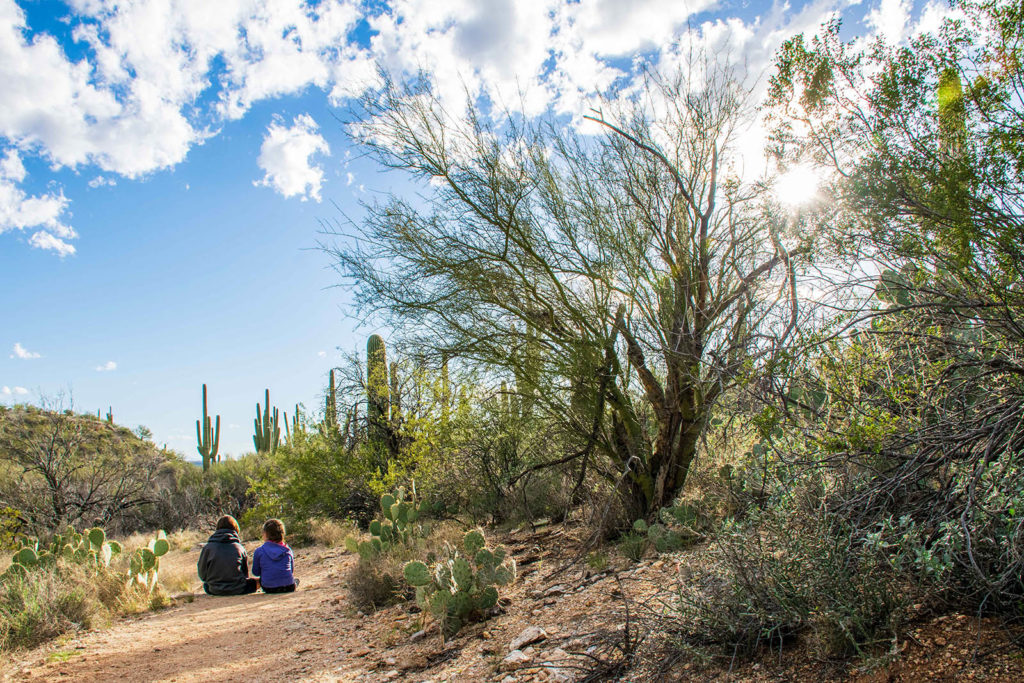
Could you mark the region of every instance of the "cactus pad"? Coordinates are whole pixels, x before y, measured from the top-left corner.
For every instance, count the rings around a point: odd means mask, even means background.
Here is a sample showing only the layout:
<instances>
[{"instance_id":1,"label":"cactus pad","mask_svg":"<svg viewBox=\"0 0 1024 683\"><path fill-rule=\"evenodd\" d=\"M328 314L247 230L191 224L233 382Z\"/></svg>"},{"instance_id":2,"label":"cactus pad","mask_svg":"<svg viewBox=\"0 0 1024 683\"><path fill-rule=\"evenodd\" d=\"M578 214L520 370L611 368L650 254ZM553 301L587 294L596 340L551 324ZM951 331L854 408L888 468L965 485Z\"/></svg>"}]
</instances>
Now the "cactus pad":
<instances>
[{"instance_id":1,"label":"cactus pad","mask_svg":"<svg viewBox=\"0 0 1024 683\"><path fill-rule=\"evenodd\" d=\"M418 561L411 561L406 564L403 571L406 581L411 585L417 587L421 587L430 583L431 577L429 570L425 563Z\"/></svg>"}]
</instances>

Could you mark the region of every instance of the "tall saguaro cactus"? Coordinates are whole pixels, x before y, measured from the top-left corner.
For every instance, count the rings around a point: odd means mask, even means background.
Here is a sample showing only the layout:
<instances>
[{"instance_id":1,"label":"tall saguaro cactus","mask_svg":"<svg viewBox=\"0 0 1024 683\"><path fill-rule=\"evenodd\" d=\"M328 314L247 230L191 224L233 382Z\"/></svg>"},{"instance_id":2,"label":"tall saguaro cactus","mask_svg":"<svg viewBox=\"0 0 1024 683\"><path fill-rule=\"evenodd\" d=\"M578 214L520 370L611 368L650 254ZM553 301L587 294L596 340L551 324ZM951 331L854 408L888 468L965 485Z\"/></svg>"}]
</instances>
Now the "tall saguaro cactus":
<instances>
[{"instance_id":1,"label":"tall saguaro cactus","mask_svg":"<svg viewBox=\"0 0 1024 683\"><path fill-rule=\"evenodd\" d=\"M329 370L329 380L328 389L325 398L325 407L324 420L322 432L325 436L338 432L337 400L334 369Z\"/></svg>"},{"instance_id":2,"label":"tall saguaro cactus","mask_svg":"<svg viewBox=\"0 0 1024 683\"><path fill-rule=\"evenodd\" d=\"M285 428L286 444L291 444L293 437L297 436L300 431L304 431L299 404L296 404L294 416L290 418L286 412L284 423ZM292 429L288 429L290 425Z\"/></svg>"},{"instance_id":3,"label":"tall saguaro cactus","mask_svg":"<svg viewBox=\"0 0 1024 683\"><path fill-rule=\"evenodd\" d=\"M271 411L269 395L269 388L265 392L265 405L261 412L260 403L256 403L256 417L254 421L254 432L253 440L257 453L274 453L278 448L280 439L279 412L276 407Z\"/></svg>"},{"instance_id":4,"label":"tall saguaro cactus","mask_svg":"<svg viewBox=\"0 0 1024 683\"><path fill-rule=\"evenodd\" d=\"M392 425L398 425L401 419L401 389L399 371L397 360L390 363L390 418Z\"/></svg>"},{"instance_id":5,"label":"tall saguaro cactus","mask_svg":"<svg viewBox=\"0 0 1024 683\"><path fill-rule=\"evenodd\" d=\"M375 425L379 426L389 413L388 369L386 355L385 342L381 336L374 334L369 337L367 344L367 379L368 419L371 427Z\"/></svg>"},{"instance_id":6,"label":"tall saguaro cactus","mask_svg":"<svg viewBox=\"0 0 1024 683\"><path fill-rule=\"evenodd\" d=\"M196 421L197 435L197 449L202 458L203 470L208 470L212 462L218 461L220 422L220 415L216 416L215 427L207 411L207 385L202 384L202 418Z\"/></svg>"}]
</instances>

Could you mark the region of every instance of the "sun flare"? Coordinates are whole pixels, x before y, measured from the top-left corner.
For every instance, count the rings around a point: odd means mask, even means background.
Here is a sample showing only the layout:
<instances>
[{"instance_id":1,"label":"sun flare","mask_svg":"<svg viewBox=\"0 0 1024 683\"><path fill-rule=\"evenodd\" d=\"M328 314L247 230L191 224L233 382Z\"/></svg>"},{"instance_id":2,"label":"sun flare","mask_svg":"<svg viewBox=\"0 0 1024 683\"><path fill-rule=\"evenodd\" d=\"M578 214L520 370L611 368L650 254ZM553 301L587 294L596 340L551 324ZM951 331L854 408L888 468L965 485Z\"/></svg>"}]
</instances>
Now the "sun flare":
<instances>
[{"instance_id":1,"label":"sun flare","mask_svg":"<svg viewBox=\"0 0 1024 683\"><path fill-rule=\"evenodd\" d=\"M808 203L816 197L819 184L819 173L811 166L801 164L790 168L777 177L774 188L775 193L780 202L789 206L793 207Z\"/></svg>"}]
</instances>

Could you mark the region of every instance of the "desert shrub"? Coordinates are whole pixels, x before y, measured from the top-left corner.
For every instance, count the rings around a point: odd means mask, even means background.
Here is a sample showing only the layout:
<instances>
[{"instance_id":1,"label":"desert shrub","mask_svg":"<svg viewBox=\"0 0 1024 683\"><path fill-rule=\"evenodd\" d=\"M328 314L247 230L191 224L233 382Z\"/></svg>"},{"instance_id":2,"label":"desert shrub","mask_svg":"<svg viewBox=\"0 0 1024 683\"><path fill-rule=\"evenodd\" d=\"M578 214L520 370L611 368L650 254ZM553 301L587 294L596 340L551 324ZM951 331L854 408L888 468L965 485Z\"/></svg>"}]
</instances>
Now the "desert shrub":
<instances>
[{"instance_id":1,"label":"desert shrub","mask_svg":"<svg viewBox=\"0 0 1024 683\"><path fill-rule=\"evenodd\" d=\"M761 645L781 646L803 634L822 657L842 657L858 653L875 644L892 639L917 595L914 584L901 580L885 551L875 542L851 532L850 526L822 511L800 513L791 508L773 508L753 515L743 523L728 522L716 542L708 550L707 562L700 571L679 584L675 605L657 618L673 649L682 649L708 658L752 655Z\"/></svg>"},{"instance_id":2,"label":"desert shrub","mask_svg":"<svg viewBox=\"0 0 1024 683\"><path fill-rule=\"evenodd\" d=\"M0 583L0 652L32 647L70 631L92 628L109 622L114 616L149 609L155 600L159 604L162 600L162 592L158 589L154 594L135 583L127 583L122 572L111 570L97 570L82 566L62 564L43 567L9 578Z\"/></svg>"},{"instance_id":3,"label":"desert shrub","mask_svg":"<svg viewBox=\"0 0 1024 683\"><path fill-rule=\"evenodd\" d=\"M374 610L403 600L402 567L407 560L404 555L412 555L407 551L395 551L381 554L371 559L360 557L358 561L346 575L346 585L348 597L351 604L363 611Z\"/></svg>"},{"instance_id":4,"label":"desert shrub","mask_svg":"<svg viewBox=\"0 0 1024 683\"><path fill-rule=\"evenodd\" d=\"M272 455L265 458L253 474L250 493L255 503L250 514L261 521L269 517L279 517L292 527L311 519L354 519L366 524L376 511L376 498L366 484L370 465L361 449L345 447L333 434L321 434L311 430L295 433L290 443L283 445Z\"/></svg>"},{"instance_id":5,"label":"desert shrub","mask_svg":"<svg viewBox=\"0 0 1024 683\"><path fill-rule=\"evenodd\" d=\"M289 543L296 544L304 544L308 543L328 547L337 547L344 544L345 538L358 533L358 527L354 522L347 520L338 521L332 519L314 518L288 527L288 533Z\"/></svg>"},{"instance_id":6,"label":"desert shrub","mask_svg":"<svg viewBox=\"0 0 1024 683\"><path fill-rule=\"evenodd\" d=\"M637 562L643 557L647 550L649 543L646 533L641 533L637 531L632 531L622 536L618 543L618 547L622 554L633 562Z\"/></svg>"},{"instance_id":7,"label":"desert shrub","mask_svg":"<svg viewBox=\"0 0 1024 683\"><path fill-rule=\"evenodd\" d=\"M13 548L17 545L16 540L21 530L22 524L18 511L13 508L7 506L0 508L0 550L5 550Z\"/></svg>"}]
</instances>

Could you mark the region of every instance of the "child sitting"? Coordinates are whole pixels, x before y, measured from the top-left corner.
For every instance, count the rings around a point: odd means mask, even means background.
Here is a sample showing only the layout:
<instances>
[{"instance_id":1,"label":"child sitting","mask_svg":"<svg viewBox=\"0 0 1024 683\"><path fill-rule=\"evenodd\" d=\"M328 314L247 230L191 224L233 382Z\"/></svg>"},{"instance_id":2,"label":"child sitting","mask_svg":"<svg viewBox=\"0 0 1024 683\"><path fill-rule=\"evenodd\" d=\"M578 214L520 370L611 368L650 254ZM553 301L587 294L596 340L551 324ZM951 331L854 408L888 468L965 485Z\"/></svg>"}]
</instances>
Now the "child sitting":
<instances>
[{"instance_id":1,"label":"child sitting","mask_svg":"<svg viewBox=\"0 0 1024 683\"><path fill-rule=\"evenodd\" d=\"M285 532L284 524L278 519L269 519L263 526L263 537L264 543L254 551L252 570L253 574L259 576L262 588L265 593L281 593L294 592L299 581L293 578L293 552L284 542Z\"/></svg>"},{"instance_id":2,"label":"child sitting","mask_svg":"<svg viewBox=\"0 0 1024 683\"><path fill-rule=\"evenodd\" d=\"M237 521L231 515L225 515L218 520L216 531L208 540L201 551L197 565L199 577L203 583L204 591L210 595L242 595L255 592L259 586L257 579L249 578L246 551L240 540L240 533Z\"/></svg>"}]
</instances>

